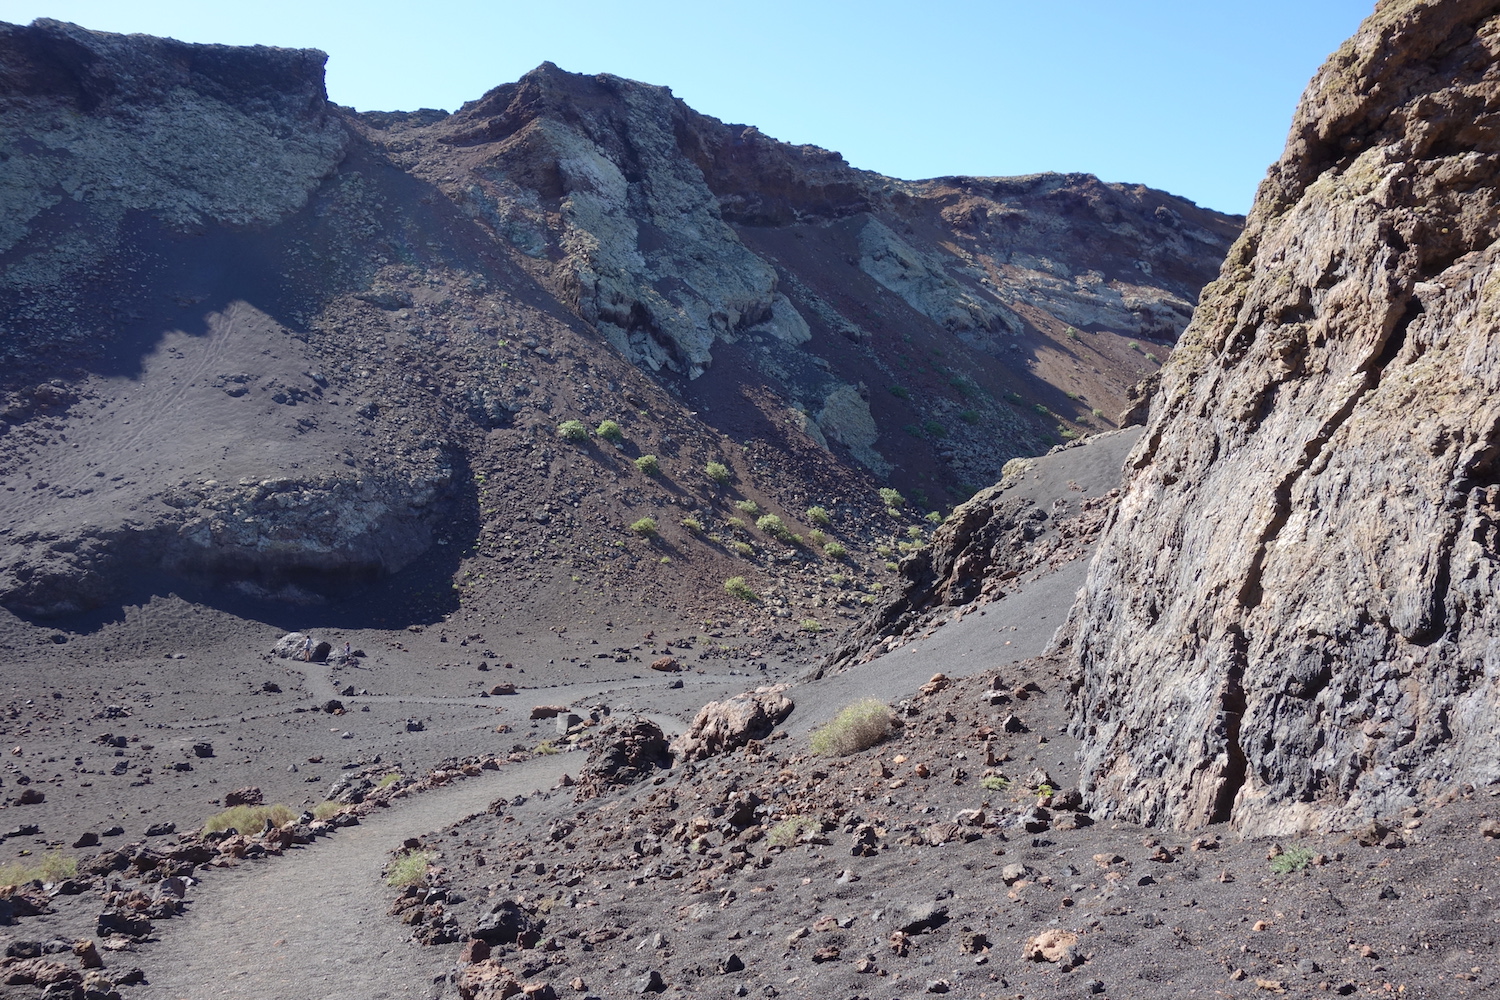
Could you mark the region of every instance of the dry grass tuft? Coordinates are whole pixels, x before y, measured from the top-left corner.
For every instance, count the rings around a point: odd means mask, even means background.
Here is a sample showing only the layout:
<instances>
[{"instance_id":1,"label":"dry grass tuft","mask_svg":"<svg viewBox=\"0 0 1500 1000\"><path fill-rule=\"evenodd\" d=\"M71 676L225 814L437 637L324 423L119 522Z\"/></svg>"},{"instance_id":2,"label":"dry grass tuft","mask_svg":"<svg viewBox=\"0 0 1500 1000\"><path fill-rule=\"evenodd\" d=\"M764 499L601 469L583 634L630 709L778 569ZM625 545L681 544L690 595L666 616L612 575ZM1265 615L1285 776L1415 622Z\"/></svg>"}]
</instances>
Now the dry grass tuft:
<instances>
[{"instance_id":1,"label":"dry grass tuft","mask_svg":"<svg viewBox=\"0 0 1500 1000\"><path fill-rule=\"evenodd\" d=\"M830 722L815 732L811 739L811 752L821 756L843 756L871 747L884 739L891 729L891 709L883 702L874 698L866 698L847 706Z\"/></svg>"}]
</instances>

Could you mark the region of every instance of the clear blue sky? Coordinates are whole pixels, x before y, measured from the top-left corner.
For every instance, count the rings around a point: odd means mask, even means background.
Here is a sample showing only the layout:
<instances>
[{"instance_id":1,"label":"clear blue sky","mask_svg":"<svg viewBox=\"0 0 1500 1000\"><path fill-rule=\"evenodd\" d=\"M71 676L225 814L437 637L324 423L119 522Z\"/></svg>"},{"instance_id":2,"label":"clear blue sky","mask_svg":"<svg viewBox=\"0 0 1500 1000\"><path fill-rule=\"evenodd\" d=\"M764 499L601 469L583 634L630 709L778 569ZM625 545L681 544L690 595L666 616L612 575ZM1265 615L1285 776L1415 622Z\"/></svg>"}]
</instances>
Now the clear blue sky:
<instances>
[{"instance_id":1,"label":"clear blue sky","mask_svg":"<svg viewBox=\"0 0 1500 1000\"><path fill-rule=\"evenodd\" d=\"M1314 71L1373 8L1372 0L934 0L921 4L888 0L695 0L461 0L330 2L275 0L0 0L0 20L24 23L44 15L101 30L165 35L188 41L314 47L329 52L328 89L332 100L364 110L454 108L548 60L574 72L606 72L667 86L696 109L727 121L753 124L776 138L838 150L855 166L909 179L950 174L1007 175L1050 170L1092 172L1106 180L1146 183L1223 211L1245 212L1268 165L1279 156L1297 99Z\"/></svg>"}]
</instances>

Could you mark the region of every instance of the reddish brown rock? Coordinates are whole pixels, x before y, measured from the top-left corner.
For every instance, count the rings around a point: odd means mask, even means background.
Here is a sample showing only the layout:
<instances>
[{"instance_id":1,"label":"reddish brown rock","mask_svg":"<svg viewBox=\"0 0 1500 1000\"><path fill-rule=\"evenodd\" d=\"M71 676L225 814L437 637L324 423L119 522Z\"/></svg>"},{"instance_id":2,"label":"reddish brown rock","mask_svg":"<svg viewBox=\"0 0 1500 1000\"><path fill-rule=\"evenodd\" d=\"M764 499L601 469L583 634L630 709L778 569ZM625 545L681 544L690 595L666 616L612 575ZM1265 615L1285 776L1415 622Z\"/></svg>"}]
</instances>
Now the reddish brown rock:
<instances>
[{"instance_id":1,"label":"reddish brown rock","mask_svg":"<svg viewBox=\"0 0 1500 1000\"><path fill-rule=\"evenodd\" d=\"M223 803L226 808L243 805L259 805L263 803L263 793L259 787L247 787L227 793L224 797Z\"/></svg>"}]
</instances>

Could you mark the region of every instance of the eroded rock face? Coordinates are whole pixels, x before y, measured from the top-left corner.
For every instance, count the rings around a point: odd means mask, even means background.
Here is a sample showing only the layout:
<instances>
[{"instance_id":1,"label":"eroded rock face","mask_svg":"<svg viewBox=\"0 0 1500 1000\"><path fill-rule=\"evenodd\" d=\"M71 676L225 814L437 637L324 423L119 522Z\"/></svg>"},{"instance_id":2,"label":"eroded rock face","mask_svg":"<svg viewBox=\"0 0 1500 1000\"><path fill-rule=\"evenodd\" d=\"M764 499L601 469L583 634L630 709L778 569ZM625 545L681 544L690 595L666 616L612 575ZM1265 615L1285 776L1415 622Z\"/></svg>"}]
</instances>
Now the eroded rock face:
<instances>
[{"instance_id":1,"label":"eroded rock face","mask_svg":"<svg viewBox=\"0 0 1500 1000\"><path fill-rule=\"evenodd\" d=\"M1500 782L1500 611L1494 601L1500 509L1500 250L1500 157L1499 2L1384 2L1315 77L1296 115L1285 153L1264 181L1245 230L1165 370L1144 437L1128 463L1127 485L1077 606L1073 652L1080 675L1073 725L1085 741L1085 789L1104 816L1187 827L1230 818L1248 832L1343 826L1466 782Z\"/></svg>"}]
</instances>

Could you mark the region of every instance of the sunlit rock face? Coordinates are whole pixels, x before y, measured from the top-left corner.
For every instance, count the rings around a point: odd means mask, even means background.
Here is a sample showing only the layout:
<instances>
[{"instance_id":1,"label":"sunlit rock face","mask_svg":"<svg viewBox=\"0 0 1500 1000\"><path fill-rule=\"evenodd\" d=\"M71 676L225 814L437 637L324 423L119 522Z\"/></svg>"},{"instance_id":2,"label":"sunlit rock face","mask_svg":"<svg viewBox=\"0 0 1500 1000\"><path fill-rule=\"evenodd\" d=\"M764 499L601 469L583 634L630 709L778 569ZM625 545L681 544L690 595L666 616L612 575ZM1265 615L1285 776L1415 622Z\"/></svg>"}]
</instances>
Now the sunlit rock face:
<instances>
[{"instance_id":1,"label":"sunlit rock face","mask_svg":"<svg viewBox=\"0 0 1500 1000\"><path fill-rule=\"evenodd\" d=\"M1314 78L1295 116L1285 152L1263 183L1246 227L1166 367L1144 437L1127 463L1126 487L1091 569L1070 640L1079 678L1073 724L1085 741L1087 791L1105 816L1188 828L1227 818L1251 832L1360 824L1459 785L1500 781L1500 609L1495 600L1500 482L1500 269L1497 265L1500 77L1500 3L1402 1L1383 3Z\"/></svg>"}]
</instances>

